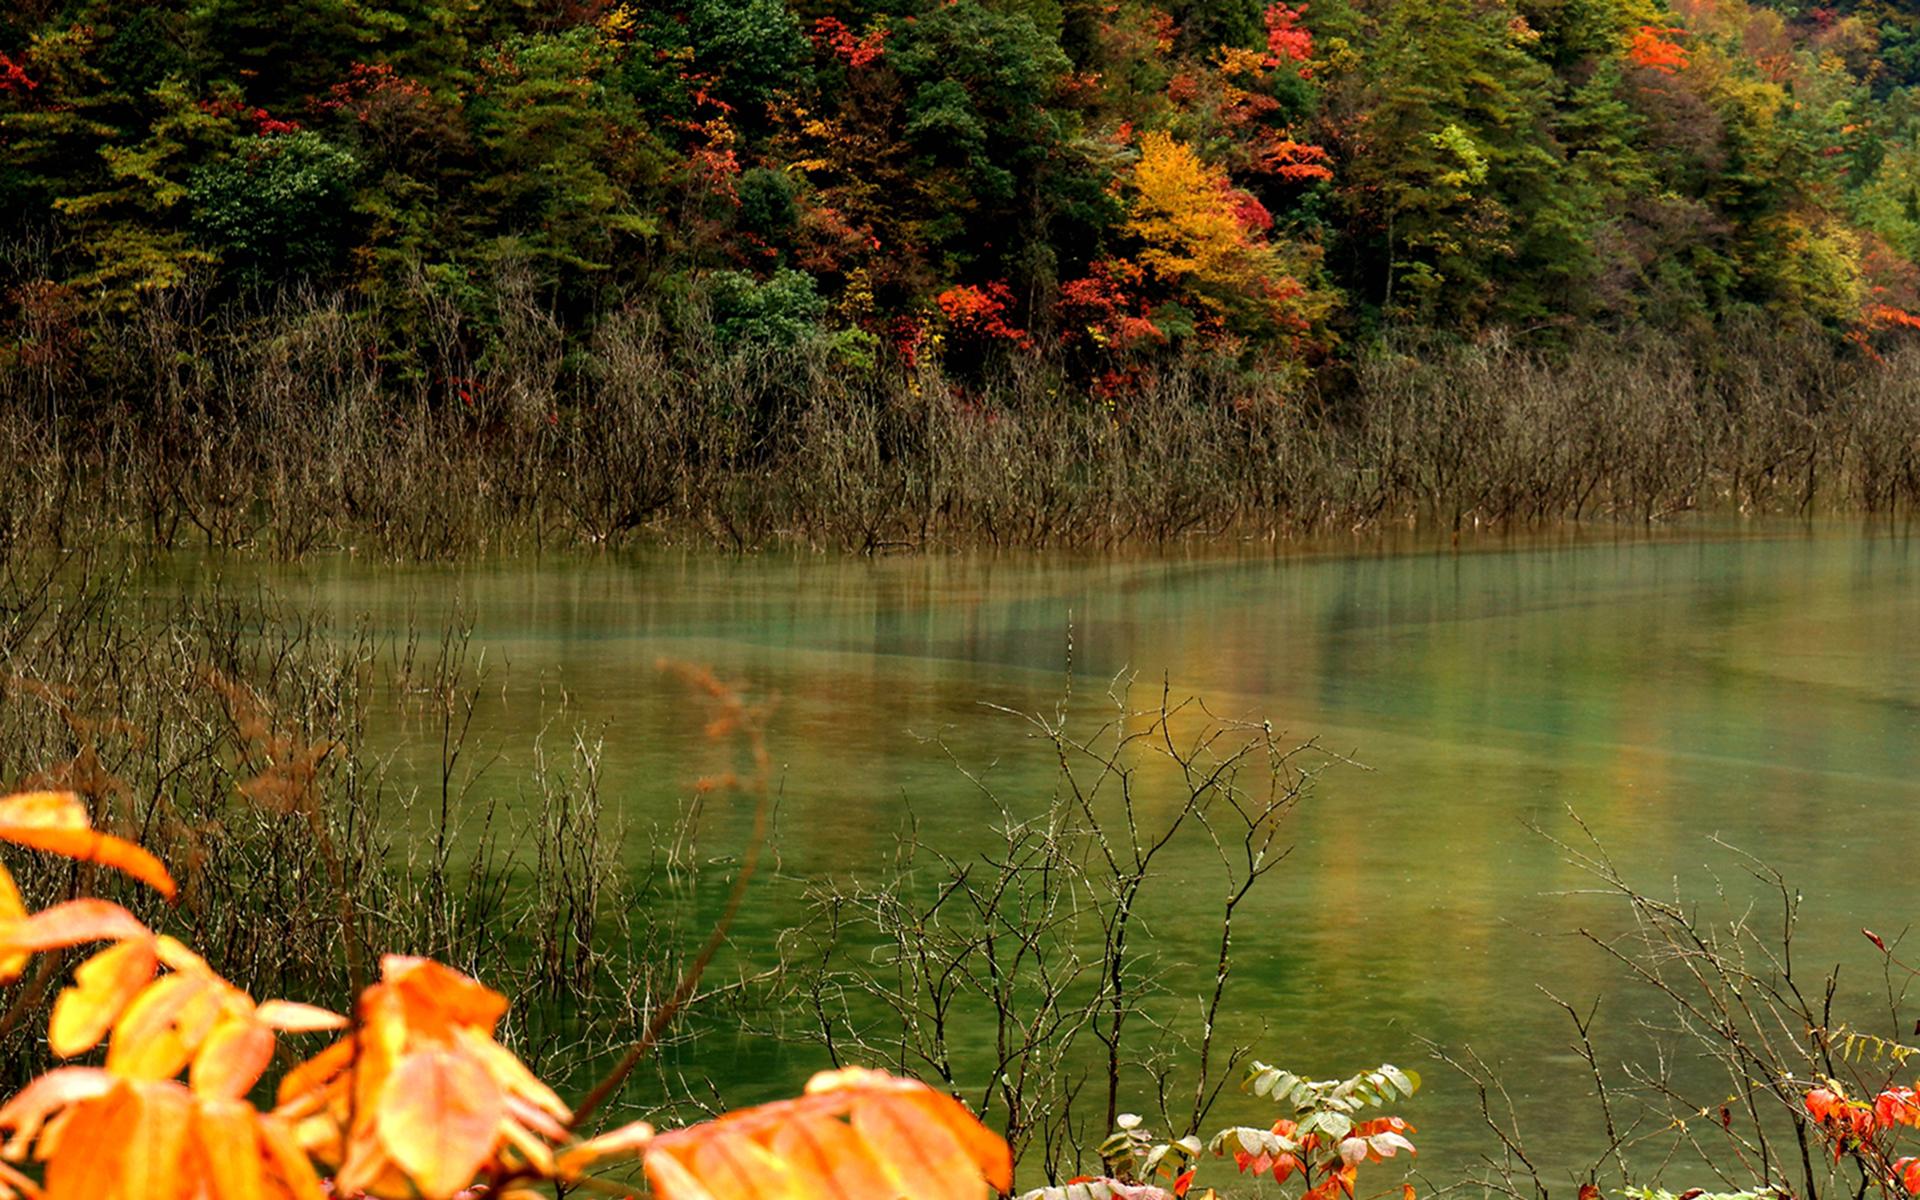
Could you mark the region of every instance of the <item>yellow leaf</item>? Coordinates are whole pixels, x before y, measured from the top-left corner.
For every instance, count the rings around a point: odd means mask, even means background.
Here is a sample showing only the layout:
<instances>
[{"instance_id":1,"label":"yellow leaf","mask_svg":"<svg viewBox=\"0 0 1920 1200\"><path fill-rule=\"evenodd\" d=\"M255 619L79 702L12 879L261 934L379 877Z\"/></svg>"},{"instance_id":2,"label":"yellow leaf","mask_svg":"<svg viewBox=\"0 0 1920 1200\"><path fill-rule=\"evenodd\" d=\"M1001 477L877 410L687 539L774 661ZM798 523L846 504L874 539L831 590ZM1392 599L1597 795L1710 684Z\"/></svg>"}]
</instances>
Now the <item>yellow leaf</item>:
<instances>
[{"instance_id":1,"label":"yellow leaf","mask_svg":"<svg viewBox=\"0 0 1920 1200\"><path fill-rule=\"evenodd\" d=\"M378 1108L378 1136L388 1155L406 1173L426 1200L442 1200L465 1188L493 1150L505 1109L503 1092L486 1070L468 1058L437 1047L413 1052L401 1060L384 1085Z\"/></svg>"},{"instance_id":2,"label":"yellow leaf","mask_svg":"<svg viewBox=\"0 0 1920 1200\"><path fill-rule=\"evenodd\" d=\"M211 969L203 958L196 954L172 936L161 933L156 939L157 953L162 964L175 971L197 971L210 974Z\"/></svg>"},{"instance_id":3,"label":"yellow leaf","mask_svg":"<svg viewBox=\"0 0 1920 1200\"><path fill-rule=\"evenodd\" d=\"M28 915L24 902L11 875L0 864L0 930ZM17 978L30 958L30 954L22 952L0 955L0 982L7 982Z\"/></svg>"},{"instance_id":4,"label":"yellow leaf","mask_svg":"<svg viewBox=\"0 0 1920 1200\"><path fill-rule=\"evenodd\" d=\"M127 1009L114 1028L106 1061L108 1072L124 1078L158 1080L172 1078L189 1062L200 1041L191 1035L197 1022L195 1010L219 983L214 977L193 972L169 973L143 991Z\"/></svg>"},{"instance_id":5,"label":"yellow leaf","mask_svg":"<svg viewBox=\"0 0 1920 1200\"><path fill-rule=\"evenodd\" d=\"M49 1027L49 1047L59 1057L71 1057L93 1048L143 988L152 980L158 961L151 936L125 940L90 957L74 971L74 984L63 990L56 999Z\"/></svg>"},{"instance_id":6,"label":"yellow leaf","mask_svg":"<svg viewBox=\"0 0 1920 1200\"><path fill-rule=\"evenodd\" d=\"M0 840L73 858L109 866L151 885L170 900L176 895L176 885L162 863L155 856L135 844L92 829L84 802L77 793L48 791L16 794L0 798Z\"/></svg>"}]
</instances>

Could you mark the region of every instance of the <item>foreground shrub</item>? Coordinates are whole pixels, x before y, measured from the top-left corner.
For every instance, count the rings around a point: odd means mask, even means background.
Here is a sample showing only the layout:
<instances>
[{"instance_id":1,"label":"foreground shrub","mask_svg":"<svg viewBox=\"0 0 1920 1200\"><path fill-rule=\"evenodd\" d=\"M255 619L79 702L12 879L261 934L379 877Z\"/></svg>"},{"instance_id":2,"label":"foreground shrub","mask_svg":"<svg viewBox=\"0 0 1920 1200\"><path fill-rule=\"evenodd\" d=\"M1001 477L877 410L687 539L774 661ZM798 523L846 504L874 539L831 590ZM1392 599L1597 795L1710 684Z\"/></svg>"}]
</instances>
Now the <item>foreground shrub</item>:
<instances>
[{"instance_id":1,"label":"foreground shrub","mask_svg":"<svg viewBox=\"0 0 1920 1200\"><path fill-rule=\"evenodd\" d=\"M0 866L0 972L9 983L43 955L33 986L46 987L64 950L108 942L81 962L54 1002L47 1038L55 1055L74 1059L106 1045L103 1064L54 1067L0 1106L0 1200L102 1200L215 1196L236 1200L315 1200L326 1195L446 1200L483 1185L488 1195L527 1196L530 1184L577 1184L599 1165L638 1158L657 1194L672 1200L830 1195L956 1200L1013 1188L1011 1149L957 1101L920 1083L854 1067L815 1075L802 1098L759 1106L665 1134L636 1121L585 1139L578 1134L608 1085L572 1109L496 1037L510 1004L505 996L429 958L387 954L348 1016L294 1001L255 1001L177 939L151 930L123 906L84 896L29 913L10 874ZM1210 1144L1250 1175L1309 1181L1304 1200L1351 1198L1359 1165L1414 1151L1401 1118L1355 1119L1362 1112L1413 1094L1417 1078L1388 1065L1343 1081L1313 1081L1255 1062L1246 1084L1289 1112L1270 1129L1226 1128ZM83 800L73 792L34 792L0 798L0 839L65 857L122 871L172 899L178 889L163 864L137 845L93 828ZM1087 1195L1143 1195L1141 1181L1170 1176L1173 1196L1187 1193L1202 1146L1195 1137L1157 1146L1130 1116L1100 1150L1108 1175L1083 1181ZM284 1072L269 1109L249 1102L281 1050L280 1039L333 1032L338 1040Z\"/></svg>"},{"instance_id":2,"label":"foreground shrub","mask_svg":"<svg viewBox=\"0 0 1920 1200\"><path fill-rule=\"evenodd\" d=\"M9 875L0 867L0 964L15 978L33 956L105 941L112 944L83 961L56 1002L48 1036L56 1053L71 1058L107 1044L104 1066L61 1066L39 1077L0 1108L0 1129L9 1133L0 1164L0 1197L101 1200L218 1196L232 1200L316 1200L328 1194L320 1170L332 1172L331 1193L444 1200L482 1184L489 1195L528 1195L527 1185L575 1183L601 1163L640 1157L659 1195L677 1200L751 1194L796 1196L829 1189L848 1195L978 1196L983 1183L1009 1191L1013 1163L1005 1145L954 1101L920 1084L858 1069L817 1075L805 1098L737 1113L657 1138L644 1121L588 1138L576 1136L590 1110L572 1110L494 1037L509 1004L504 996L437 962L399 955L384 958L380 981L361 992L352 1019L304 1004L254 1000L215 974L197 954L108 901L81 897L27 915ZM0 839L127 871L170 896L174 883L157 861L133 843L93 830L78 794L41 792L0 798ZM270 1111L247 1101L276 1056L280 1035L334 1030L345 1036L285 1073Z\"/></svg>"}]
</instances>

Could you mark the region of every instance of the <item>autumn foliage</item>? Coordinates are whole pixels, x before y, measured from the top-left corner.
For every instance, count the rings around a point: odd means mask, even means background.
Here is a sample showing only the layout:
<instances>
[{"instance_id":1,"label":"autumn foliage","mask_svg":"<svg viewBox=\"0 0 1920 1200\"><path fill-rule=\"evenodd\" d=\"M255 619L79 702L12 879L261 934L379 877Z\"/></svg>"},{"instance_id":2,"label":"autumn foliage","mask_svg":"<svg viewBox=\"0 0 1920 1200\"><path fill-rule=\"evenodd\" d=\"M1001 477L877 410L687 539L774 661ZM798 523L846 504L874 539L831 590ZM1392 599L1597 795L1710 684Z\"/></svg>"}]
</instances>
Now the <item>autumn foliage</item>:
<instances>
[{"instance_id":1,"label":"autumn foliage","mask_svg":"<svg viewBox=\"0 0 1920 1200\"><path fill-rule=\"evenodd\" d=\"M1689 56L1685 48L1677 39L1685 35L1685 30L1677 28L1665 28L1643 25L1634 32L1628 48L1628 57L1637 66L1668 75L1676 74L1689 65Z\"/></svg>"},{"instance_id":2,"label":"autumn foliage","mask_svg":"<svg viewBox=\"0 0 1920 1200\"><path fill-rule=\"evenodd\" d=\"M1886 0L1594 0L1577 4L1447 0L1123 0L1075 6L959 0L577 2L553 6L420 0L405 21L377 5L305 4L290 11L178 0L96 0L79 22L42 3L0 17L0 206L9 245L42 247L0 291L0 326L33 328L43 298L58 294L85 333L182 289L206 289L209 329L261 296L307 289L353 297L373 326L366 349L390 391L503 357L494 290L511 277L551 316L573 364L604 317L650 297L686 298L689 315L742 274L769 285L802 274L815 297L797 340L851 348L862 368L944 366L966 378L993 355L1041 356L1079 386L1121 369L1057 336L1065 285L1121 260L1152 271L1158 341L1136 345L1123 369L1153 373L1192 359L1234 364L1250 379L1295 378L1397 326L1473 338L1507 328L1552 341L1585 325L1686 331L1763 314L1876 345L1911 335L1912 299L1882 294L1920 258L1913 90L1920 87L1920 14ZM1198 182L1162 211L1171 165ZM897 329L936 324L957 338L900 341ZM0 357L45 357L39 337ZM426 345L451 361L423 366Z\"/></svg>"},{"instance_id":3,"label":"autumn foliage","mask_svg":"<svg viewBox=\"0 0 1920 1200\"><path fill-rule=\"evenodd\" d=\"M1838 1082L1830 1080L1806 1091L1803 1108L1825 1142L1835 1162L1851 1156L1860 1164L1863 1191L1870 1182L1890 1196L1920 1196L1920 1155L1900 1153L1895 1139L1901 1128L1920 1128L1920 1092L1909 1086L1890 1085L1868 1099L1853 1099Z\"/></svg>"},{"instance_id":4,"label":"autumn foliage","mask_svg":"<svg viewBox=\"0 0 1920 1200\"><path fill-rule=\"evenodd\" d=\"M955 1101L916 1082L858 1069L818 1075L804 1096L660 1135L641 1121L582 1138L575 1113L496 1038L508 999L441 963L390 954L350 1016L284 1000L257 1001L226 981L176 938L154 932L117 903L82 897L29 913L10 875L0 866L0 967L13 979L37 956L106 943L82 960L53 1004L48 1045L61 1059L87 1056L106 1045L99 1065L64 1065L38 1077L0 1107L0 1200L312 1200L352 1194L395 1200L446 1200L482 1184L491 1196L533 1196L535 1184L578 1181L610 1161L639 1159L661 1198L691 1200L747 1195L920 1195L961 1200L1012 1187L1008 1148ZM171 897L176 889L164 866L137 845L93 829L79 795L41 791L0 798L0 840L123 872ZM251 1100L289 1038L299 1043L325 1033L337 1038L281 1075L271 1108Z\"/></svg>"}]
</instances>

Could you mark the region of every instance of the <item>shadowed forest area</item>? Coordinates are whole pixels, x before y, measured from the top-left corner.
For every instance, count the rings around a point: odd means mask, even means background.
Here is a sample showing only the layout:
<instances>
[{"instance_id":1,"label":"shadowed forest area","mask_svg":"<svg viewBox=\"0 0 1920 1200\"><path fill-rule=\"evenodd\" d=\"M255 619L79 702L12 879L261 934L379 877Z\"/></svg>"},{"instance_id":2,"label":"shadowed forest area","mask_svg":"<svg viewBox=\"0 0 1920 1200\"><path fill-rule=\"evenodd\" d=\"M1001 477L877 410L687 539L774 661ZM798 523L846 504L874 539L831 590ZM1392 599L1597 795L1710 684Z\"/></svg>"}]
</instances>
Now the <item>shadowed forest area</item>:
<instances>
[{"instance_id":1,"label":"shadowed forest area","mask_svg":"<svg viewBox=\"0 0 1920 1200\"><path fill-rule=\"evenodd\" d=\"M650 531L744 545L1108 544L1223 533L1264 536L1409 518L1466 524L1735 511L1903 509L1916 494L1914 366L1903 345L1920 304L1919 16L1880 0L1824 6L1751 0L1408 0L845 3L438 3L29 2L0 15L1 419L10 474L27 481L5 536L56 545L107 526L152 542L306 549L350 545L402 556L623 540Z\"/></svg>"}]
</instances>

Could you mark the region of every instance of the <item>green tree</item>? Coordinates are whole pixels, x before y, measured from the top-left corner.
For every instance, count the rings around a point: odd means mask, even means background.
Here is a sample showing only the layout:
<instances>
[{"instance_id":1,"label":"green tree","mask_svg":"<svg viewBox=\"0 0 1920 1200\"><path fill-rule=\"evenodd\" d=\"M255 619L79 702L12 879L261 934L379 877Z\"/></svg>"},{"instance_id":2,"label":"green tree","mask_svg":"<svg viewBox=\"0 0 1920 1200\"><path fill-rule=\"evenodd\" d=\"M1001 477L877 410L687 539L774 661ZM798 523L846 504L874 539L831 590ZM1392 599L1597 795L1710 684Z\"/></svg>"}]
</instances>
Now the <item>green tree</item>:
<instances>
[{"instance_id":1,"label":"green tree","mask_svg":"<svg viewBox=\"0 0 1920 1200\"><path fill-rule=\"evenodd\" d=\"M233 120L198 102L180 79L168 79L150 93L156 116L135 136L116 136L98 147L102 168L90 191L77 188L55 200L52 206L67 237L67 248L83 266L69 281L111 306L124 306L141 292L168 288L183 282L195 268L212 264L214 255L192 243L186 229L189 178L196 159L233 136Z\"/></svg>"},{"instance_id":2,"label":"green tree","mask_svg":"<svg viewBox=\"0 0 1920 1200\"><path fill-rule=\"evenodd\" d=\"M788 347L818 335L827 312L827 302L819 295L815 280L807 273L782 267L763 282L739 270L717 272L706 283L717 338L724 347Z\"/></svg>"},{"instance_id":3,"label":"green tree","mask_svg":"<svg viewBox=\"0 0 1920 1200\"><path fill-rule=\"evenodd\" d=\"M1512 276L1531 213L1562 204L1554 183L1562 164L1547 132L1552 76L1528 51L1535 35L1505 0L1405 0L1377 15L1360 70L1347 82L1339 124L1344 153L1335 171L1347 209L1350 265L1358 287L1394 318L1476 323L1497 310L1499 281Z\"/></svg>"},{"instance_id":4,"label":"green tree","mask_svg":"<svg viewBox=\"0 0 1920 1200\"><path fill-rule=\"evenodd\" d=\"M1051 220L1072 205L1092 167L1075 141L1072 114L1055 102L1057 89L1072 67L1056 41L1044 35L1025 11L998 12L972 0L936 3L900 29L888 60L902 81L907 100L903 136L918 157L935 190L937 199L923 226L929 243L946 251L954 270L970 269L989 276L1007 269L1030 280L1045 269L1044 257L1028 251L1045 244Z\"/></svg>"},{"instance_id":5,"label":"green tree","mask_svg":"<svg viewBox=\"0 0 1920 1200\"><path fill-rule=\"evenodd\" d=\"M657 182L662 169L661 154L624 94L604 83L603 74L614 66L615 52L594 28L584 26L561 33L517 36L504 41L482 62L484 86L469 108L480 164L476 188L495 249L527 256L539 266L545 284L571 289L609 268L627 244L658 229L655 219L642 207L644 190Z\"/></svg>"},{"instance_id":6,"label":"green tree","mask_svg":"<svg viewBox=\"0 0 1920 1200\"><path fill-rule=\"evenodd\" d=\"M193 226L201 242L219 251L222 261L250 282L325 272L338 265L345 253L352 185L359 166L351 154L307 130L250 140L233 156L195 170L189 187Z\"/></svg>"},{"instance_id":7,"label":"green tree","mask_svg":"<svg viewBox=\"0 0 1920 1200\"><path fill-rule=\"evenodd\" d=\"M687 34L694 50L696 66L719 77L724 98L742 109L762 108L779 90L800 84L800 69L809 48L798 19L784 0L694 0L687 17Z\"/></svg>"}]
</instances>

